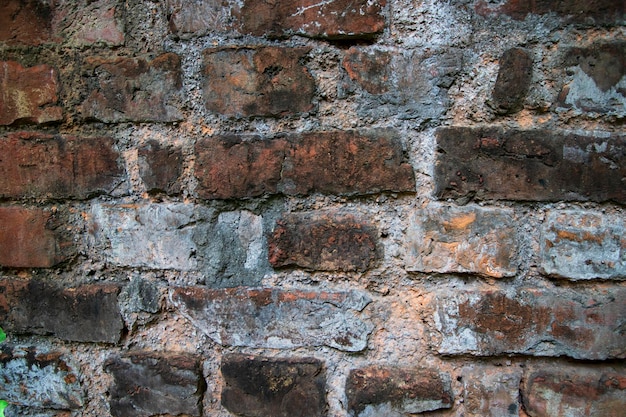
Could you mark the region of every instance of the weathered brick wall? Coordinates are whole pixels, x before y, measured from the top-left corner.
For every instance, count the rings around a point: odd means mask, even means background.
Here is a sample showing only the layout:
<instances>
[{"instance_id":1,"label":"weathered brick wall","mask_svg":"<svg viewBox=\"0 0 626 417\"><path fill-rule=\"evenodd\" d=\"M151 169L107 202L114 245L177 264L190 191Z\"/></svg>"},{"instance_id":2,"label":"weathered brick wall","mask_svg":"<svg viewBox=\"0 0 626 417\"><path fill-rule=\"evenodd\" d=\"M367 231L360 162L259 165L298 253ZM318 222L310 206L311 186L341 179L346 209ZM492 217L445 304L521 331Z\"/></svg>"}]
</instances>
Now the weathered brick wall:
<instances>
[{"instance_id":1,"label":"weathered brick wall","mask_svg":"<svg viewBox=\"0 0 626 417\"><path fill-rule=\"evenodd\" d=\"M623 0L458 0L326 0L1 0L0 11L0 324L9 337L0 347L0 398L9 401L6 416L56 417L79 416L399 416L427 412L429 416L619 416L626 408L626 145L626 37Z\"/></svg>"}]
</instances>

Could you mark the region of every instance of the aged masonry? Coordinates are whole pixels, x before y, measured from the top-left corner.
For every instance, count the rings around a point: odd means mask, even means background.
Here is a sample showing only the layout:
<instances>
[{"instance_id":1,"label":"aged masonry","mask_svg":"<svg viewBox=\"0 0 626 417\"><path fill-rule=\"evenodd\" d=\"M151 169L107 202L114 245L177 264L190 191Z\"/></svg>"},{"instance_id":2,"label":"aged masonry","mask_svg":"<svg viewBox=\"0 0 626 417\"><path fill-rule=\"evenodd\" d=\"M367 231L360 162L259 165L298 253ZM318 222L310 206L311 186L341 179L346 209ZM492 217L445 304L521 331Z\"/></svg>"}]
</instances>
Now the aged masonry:
<instances>
[{"instance_id":1,"label":"aged masonry","mask_svg":"<svg viewBox=\"0 0 626 417\"><path fill-rule=\"evenodd\" d=\"M626 25L624 0L352 0L1 0L0 5L0 328L9 336L0 345L0 394L6 417L294 417L399 417L421 415L436 417L616 417L626 410Z\"/></svg>"}]
</instances>

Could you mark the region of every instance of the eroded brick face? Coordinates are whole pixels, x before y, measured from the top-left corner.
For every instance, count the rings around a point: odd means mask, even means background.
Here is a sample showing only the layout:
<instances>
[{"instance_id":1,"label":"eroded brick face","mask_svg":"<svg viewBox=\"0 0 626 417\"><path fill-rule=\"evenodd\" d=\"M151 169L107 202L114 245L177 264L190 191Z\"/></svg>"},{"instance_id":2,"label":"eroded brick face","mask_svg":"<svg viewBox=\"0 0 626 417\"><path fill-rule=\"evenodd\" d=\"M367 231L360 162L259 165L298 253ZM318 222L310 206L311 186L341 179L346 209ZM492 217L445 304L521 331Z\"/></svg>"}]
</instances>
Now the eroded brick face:
<instances>
[{"instance_id":1,"label":"eroded brick face","mask_svg":"<svg viewBox=\"0 0 626 417\"><path fill-rule=\"evenodd\" d=\"M525 50L521 48L513 48L504 52L500 59L500 67L492 95L493 103L498 113L503 114L519 111L523 108L524 100L529 89L532 75L532 68L533 60L531 55Z\"/></svg>"},{"instance_id":2,"label":"eroded brick face","mask_svg":"<svg viewBox=\"0 0 626 417\"><path fill-rule=\"evenodd\" d=\"M11 45L38 45L54 40L51 24L52 16L55 9L50 4L36 0L4 0L0 6L0 42L5 42Z\"/></svg>"}]
</instances>

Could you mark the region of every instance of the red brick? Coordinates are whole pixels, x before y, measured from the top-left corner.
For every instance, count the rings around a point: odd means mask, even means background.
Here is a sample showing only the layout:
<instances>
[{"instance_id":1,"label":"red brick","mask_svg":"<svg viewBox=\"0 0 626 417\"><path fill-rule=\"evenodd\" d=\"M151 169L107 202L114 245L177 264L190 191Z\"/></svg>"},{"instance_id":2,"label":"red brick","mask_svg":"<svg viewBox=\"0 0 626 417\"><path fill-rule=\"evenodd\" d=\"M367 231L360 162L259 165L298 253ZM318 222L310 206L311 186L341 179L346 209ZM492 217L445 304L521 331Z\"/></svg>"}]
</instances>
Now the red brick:
<instances>
[{"instance_id":1,"label":"red brick","mask_svg":"<svg viewBox=\"0 0 626 417\"><path fill-rule=\"evenodd\" d=\"M401 415L419 413L445 408L451 408L453 403L453 393L451 387L450 375L434 369L417 368L413 369L405 368L378 366L372 366L364 368L351 370L346 381L346 394L348 401L348 408L351 414L357 417L364 416Z\"/></svg>"},{"instance_id":2,"label":"red brick","mask_svg":"<svg viewBox=\"0 0 626 417\"><path fill-rule=\"evenodd\" d=\"M1 279L0 284L0 320L4 329L11 333L24 334L51 335L63 340L83 342L92 342L115 343L119 341L123 327L122 319L117 300L119 286L110 284L90 284L72 288L61 289L42 281L32 280L27 281L8 279Z\"/></svg>"},{"instance_id":3,"label":"red brick","mask_svg":"<svg viewBox=\"0 0 626 417\"><path fill-rule=\"evenodd\" d=\"M38 0L3 0L0 3L0 42L5 42L10 45L37 45L58 40L53 36L52 29L52 19L54 8L49 2Z\"/></svg>"},{"instance_id":4,"label":"red brick","mask_svg":"<svg viewBox=\"0 0 626 417\"><path fill-rule=\"evenodd\" d=\"M490 8L484 0L477 2L476 8L480 14L501 13L508 15L517 20L523 20L530 14L545 15L543 14L554 13L559 16L575 22L594 23L598 24L603 23L610 23L623 21L626 6L623 0L544 0L540 1L528 0L509 0L504 4L496 8Z\"/></svg>"},{"instance_id":5,"label":"red brick","mask_svg":"<svg viewBox=\"0 0 626 417\"><path fill-rule=\"evenodd\" d=\"M407 238L406 263L407 270L431 273L471 273L496 278L514 276L518 270L516 262L518 241L512 210L489 208L472 205L461 207L432 204L427 207L417 210L411 217L409 233Z\"/></svg>"},{"instance_id":6,"label":"red brick","mask_svg":"<svg viewBox=\"0 0 626 417\"><path fill-rule=\"evenodd\" d=\"M336 39L370 39L384 30L385 22L383 11L386 5L386 0L365 1L335 0L321 2L314 0L299 0L295 1L281 0L270 2L259 0L244 0L240 10L235 9L234 15L237 20L234 25L240 32L257 36L281 37L296 34L310 37Z\"/></svg>"},{"instance_id":7,"label":"red brick","mask_svg":"<svg viewBox=\"0 0 626 417\"><path fill-rule=\"evenodd\" d=\"M497 128L476 128L453 127L439 129L437 133L437 159L435 167L435 195L440 198L464 198L545 201L592 201L599 202L612 201L620 203L626 203L626 189L622 180L626 175L626 136L619 134L608 134L600 136L584 136L571 133L546 130L509 130Z\"/></svg>"},{"instance_id":8,"label":"red brick","mask_svg":"<svg viewBox=\"0 0 626 417\"><path fill-rule=\"evenodd\" d=\"M362 311L370 301L364 294L357 292L339 292L292 290L283 290L272 288L259 288L239 287L215 290L204 287L174 288L170 293L170 299L174 306L198 328L215 342L225 346L233 346L257 348L286 349L303 346L327 346L343 351L354 352L366 349L368 338L373 328ZM245 317L245 320L233 320L233 317Z\"/></svg>"},{"instance_id":9,"label":"red brick","mask_svg":"<svg viewBox=\"0 0 626 417\"><path fill-rule=\"evenodd\" d=\"M535 417L551 415L558 416L595 417L614 417L623 415L626 407L626 368L622 365L570 365L561 364L549 366L533 366L528 370L521 388L526 413L531 417Z\"/></svg>"},{"instance_id":10,"label":"red brick","mask_svg":"<svg viewBox=\"0 0 626 417\"><path fill-rule=\"evenodd\" d=\"M179 109L180 93L182 86L182 76L179 56L173 53L165 53L151 60L143 58L88 58L85 67L85 75L90 81L91 87L87 99L80 105L79 110L85 119L113 123L130 121L139 122L172 122L181 120L183 116Z\"/></svg>"},{"instance_id":11,"label":"red brick","mask_svg":"<svg viewBox=\"0 0 626 417\"><path fill-rule=\"evenodd\" d=\"M527 51L521 48L513 48L504 52L500 59L500 65L498 74L492 95L493 105L497 113L504 114L516 112L522 109L524 104L524 100L529 89L532 76L532 69L533 59Z\"/></svg>"},{"instance_id":12,"label":"red brick","mask_svg":"<svg viewBox=\"0 0 626 417\"><path fill-rule=\"evenodd\" d=\"M104 369L113 376L113 384L109 387L111 415L115 417L131 417L165 415L201 416L201 405L205 387L205 383L203 379L200 359L197 355L162 352L149 352L139 351L111 357L105 362Z\"/></svg>"},{"instance_id":13,"label":"red brick","mask_svg":"<svg viewBox=\"0 0 626 417\"><path fill-rule=\"evenodd\" d=\"M0 125L10 125L14 123L48 123L62 120L62 108L57 106L59 89L57 70L47 65L40 65L28 68L22 67L19 63L11 61L1 61L0 66Z\"/></svg>"},{"instance_id":14,"label":"red brick","mask_svg":"<svg viewBox=\"0 0 626 417\"><path fill-rule=\"evenodd\" d=\"M306 68L301 62L308 52L308 48L262 47L251 48L230 47L205 50L203 55L205 83L204 88L204 98L207 109L214 112L230 116L279 116L310 111L314 108L312 101L315 91L315 82Z\"/></svg>"},{"instance_id":15,"label":"red brick","mask_svg":"<svg viewBox=\"0 0 626 417\"><path fill-rule=\"evenodd\" d=\"M522 288L515 291L493 290L442 290L433 296L434 322L438 332L435 341L437 351L442 354L469 354L481 356L508 354L522 354L538 356L567 356L572 358L593 360L617 358L626 358L626 352L623 335L619 333L620 320L626 313L626 305L623 301L626 289L619 287L609 287L604 289L583 290L568 288L538 289Z\"/></svg>"},{"instance_id":16,"label":"red brick","mask_svg":"<svg viewBox=\"0 0 626 417\"><path fill-rule=\"evenodd\" d=\"M351 47L346 53L343 62L343 67L346 71L350 79L361 85L363 89L372 94L381 94L387 92L392 85L391 81L392 69L391 65L392 57L391 53L379 50L373 50L369 48Z\"/></svg>"},{"instance_id":17,"label":"red brick","mask_svg":"<svg viewBox=\"0 0 626 417\"><path fill-rule=\"evenodd\" d=\"M0 137L0 175L4 180L0 185L0 196L14 198L40 197L63 198L86 198L95 194L111 192L123 181L124 171L119 161L120 155L113 147L113 139L104 137L94 138L53 135L29 132L19 132Z\"/></svg>"},{"instance_id":18,"label":"red brick","mask_svg":"<svg viewBox=\"0 0 626 417\"><path fill-rule=\"evenodd\" d=\"M378 230L367 221L350 214L335 212L310 212L288 214L279 219L275 229L269 241L269 256L270 262L274 267L295 266L316 270L339 271L367 271L381 256L381 250L378 246Z\"/></svg>"},{"instance_id":19,"label":"red brick","mask_svg":"<svg viewBox=\"0 0 626 417\"><path fill-rule=\"evenodd\" d=\"M121 19L115 17L121 14L119 2L107 0L90 0L87 4L79 2L56 2L54 13L53 30L63 35L64 39L74 46L92 45L100 43L113 46L123 45L125 39L124 34L124 26Z\"/></svg>"},{"instance_id":20,"label":"red brick","mask_svg":"<svg viewBox=\"0 0 626 417\"><path fill-rule=\"evenodd\" d=\"M7 206L8 207L0 207L0 265L7 267L18 267L44 268L53 266L65 260L71 252L71 243L54 230L55 224L54 214L49 210L34 208L27 208Z\"/></svg>"},{"instance_id":21,"label":"red brick","mask_svg":"<svg viewBox=\"0 0 626 417\"><path fill-rule=\"evenodd\" d=\"M227 29L226 21L229 10L221 0L205 0L200 2L184 0L167 0L168 14L169 17L168 22L170 31L178 36L185 38L192 36L200 36L208 33L225 32Z\"/></svg>"},{"instance_id":22,"label":"red brick","mask_svg":"<svg viewBox=\"0 0 626 417\"><path fill-rule=\"evenodd\" d=\"M221 403L228 410L238 416L260 417L267 416L288 416L317 417L325 416L327 407L325 399L326 385L326 374L321 361L311 358L280 359L239 355L228 355L222 360L221 371L224 378L224 385L221 396Z\"/></svg>"},{"instance_id":23,"label":"red brick","mask_svg":"<svg viewBox=\"0 0 626 417\"><path fill-rule=\"evenodd\" d=\"M196 176L198 180L198 194L201 198L214 199L246 198L277 194L292 195L306 195L315 193L345 195L367 195L386 191L397 192L415 192L415 180L412 168L406 161L398 136L392 130L369 130L364 132L349 131L323 132L285 135L272 139L240 136L214 137L198 141L196 145Z\"/></svg>"},{"instance_id":24,"label":"red brick","mask_svg":"<svg viewBox=\"0 0 626 417\"><path fill-rule=\"evenodd\" d=\"M161 145L156 141L152 140L139 148L138 152L139 160L139 172L148 192L164 192L167 194L178 194L181 189L180 177L182 173L183 165L182 167L183 160L182 149L178 147Z\"/></svg>"}]
</instances>

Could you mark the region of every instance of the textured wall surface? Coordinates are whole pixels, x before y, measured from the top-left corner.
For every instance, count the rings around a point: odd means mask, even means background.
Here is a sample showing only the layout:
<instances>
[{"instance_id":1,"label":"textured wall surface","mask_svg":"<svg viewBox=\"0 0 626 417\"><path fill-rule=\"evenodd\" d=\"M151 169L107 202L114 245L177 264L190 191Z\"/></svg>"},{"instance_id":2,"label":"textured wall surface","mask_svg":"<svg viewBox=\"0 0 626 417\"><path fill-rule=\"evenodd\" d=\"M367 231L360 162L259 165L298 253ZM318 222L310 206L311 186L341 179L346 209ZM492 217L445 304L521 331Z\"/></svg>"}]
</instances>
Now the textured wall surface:
<instances>
[{"instance_id":1,"label":"textured wall surface","mask_svg":"<svg viewBox=\"0 0 626 417\"><path fill-rule=\"evenodd\" d=\"M9 401L6 416L47 417L217 416L273 417L476 416L619 416L626 407L626 29L624 0L1 0L0 5L0 325L9 336L0 347L0 398Z\"/></svg>"}]
</instances>

